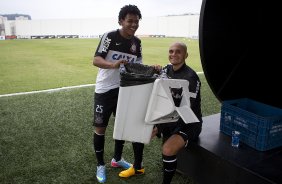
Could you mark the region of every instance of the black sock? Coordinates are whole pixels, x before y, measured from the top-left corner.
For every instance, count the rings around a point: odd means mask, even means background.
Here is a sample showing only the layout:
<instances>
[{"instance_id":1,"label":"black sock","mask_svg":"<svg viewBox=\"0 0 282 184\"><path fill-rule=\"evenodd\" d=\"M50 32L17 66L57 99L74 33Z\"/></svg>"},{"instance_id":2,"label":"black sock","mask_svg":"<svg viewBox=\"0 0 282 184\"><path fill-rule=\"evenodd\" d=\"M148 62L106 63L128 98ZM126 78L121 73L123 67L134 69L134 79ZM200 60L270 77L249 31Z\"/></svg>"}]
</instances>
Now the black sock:
<instances>
[{"instance_id":1,"label":"black sock","mask_svg":"<svg viewBox=\"0 0 282 184\"><path fill-rule=\"evenodd\" d=\"M105 136L104 134L100 135L99 135L95 133L94 134L93 141L94 145L94 149L96 156L97 160L97 164L100 165L105 165L104 158L103 159L104 154L104 150Z\"/></svg>"},{"instance_id":2,"label":"black sock","mask_svg":"<svg viewBox=\"0 0 282 184\"><path fill-rule=\"evenodd\" d=\"M117 161L119 161L121 158L122 153L125 141L123 140L115 140L115 146L114 155L114 159Z\"/></svg>"},{"instance_id":3,"label":"black sock","mask_svg":"<svg viewBox=\"0 0 282 184\"><path fill-rule=\"evenodd\" d=\"M132 143L134 152L134 167L136 170L140 170L142 168L143 152L144 148L144 144L143 143L139 143L136 142Z\"/></svg>"},{"instance_id":4,"label":"black sock","mask_svg":"<svg viewBox=\"0 0 282 184\"><path fill-rule=\"evenodd\" d=\"M170 184L175 173L177 165L177 160L176 155L170 156L163 155L163 184Z\"/></svg>"}]
</instances>

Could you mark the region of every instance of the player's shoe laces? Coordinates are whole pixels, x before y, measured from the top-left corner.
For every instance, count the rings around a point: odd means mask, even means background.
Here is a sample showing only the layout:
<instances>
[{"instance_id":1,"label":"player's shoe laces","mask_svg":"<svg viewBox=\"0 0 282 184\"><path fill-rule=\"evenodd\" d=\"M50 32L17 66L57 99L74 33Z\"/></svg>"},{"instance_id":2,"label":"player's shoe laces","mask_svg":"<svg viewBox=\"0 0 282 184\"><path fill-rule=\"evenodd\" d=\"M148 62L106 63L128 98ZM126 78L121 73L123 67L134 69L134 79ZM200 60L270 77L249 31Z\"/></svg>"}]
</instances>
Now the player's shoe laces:
<instances>
[{"instance_id":1,"label":"player's shoe laces","mask_svg":"<svg viewBox=\"0 0 282 184\"><path fill-rule=\"evenodd\" d=\"M104 183L106 180L106 169L105 165L99 165L101 166L97 166L97 170L96 177L99 183Z\"/></svg>"},{"instance_id":2,"label":"player's shoe laces","mask_svg":"<svg viewBox=\"0 0 282 184\"><path fill-rule=\"evenodd\" d=\"M138 170L133 168L135 167L131 166L130 168L119 173L119 176L125 178L127 178L134 175L139 175L144 174L145 170L144 168Z\"/></svg>"},{"instance_id":3,"label":"player's shoe laces","mask_svg":"<svg viewBox=\"0 0 282 184\"><path fill-rule=\"evenodd\" d=\"M120 167L126 169L130 168L130 167L133 165L129 163L122 158L118 161L117 161L113 158L111 161L111 166L114 167Z\"/></svg>"}]
</instances>

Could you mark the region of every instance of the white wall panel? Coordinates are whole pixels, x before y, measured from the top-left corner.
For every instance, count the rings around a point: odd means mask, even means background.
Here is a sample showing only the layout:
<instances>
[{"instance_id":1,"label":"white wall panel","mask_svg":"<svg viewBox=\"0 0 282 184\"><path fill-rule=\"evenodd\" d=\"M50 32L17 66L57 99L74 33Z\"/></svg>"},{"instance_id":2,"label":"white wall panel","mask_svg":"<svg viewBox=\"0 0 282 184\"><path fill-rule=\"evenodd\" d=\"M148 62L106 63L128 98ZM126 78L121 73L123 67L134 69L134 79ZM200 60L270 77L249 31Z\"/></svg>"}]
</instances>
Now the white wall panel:
<instances>
[{"instance_id":1,"label":"white wall panel","mask_svg":"<svg viewBox=\"0 0 282 184\"><path fill-rule=\"evenodd\" d=\"M5 21L6 35L9 35L11 28L8 27L14 22L15 28L15 34L20 36L35 35L76 35L85 36L90 35L94 36L101 35L106 32L120 28L117 18L97 18L93 19L74 19L40 20L27 20ZM198 38L198 33L199 15L187 15L183 16L177 16L155 17L144 17L140 22L140 26L135 35L164 35L168 37L193 37Z\"/></svg>"}]
</instances>

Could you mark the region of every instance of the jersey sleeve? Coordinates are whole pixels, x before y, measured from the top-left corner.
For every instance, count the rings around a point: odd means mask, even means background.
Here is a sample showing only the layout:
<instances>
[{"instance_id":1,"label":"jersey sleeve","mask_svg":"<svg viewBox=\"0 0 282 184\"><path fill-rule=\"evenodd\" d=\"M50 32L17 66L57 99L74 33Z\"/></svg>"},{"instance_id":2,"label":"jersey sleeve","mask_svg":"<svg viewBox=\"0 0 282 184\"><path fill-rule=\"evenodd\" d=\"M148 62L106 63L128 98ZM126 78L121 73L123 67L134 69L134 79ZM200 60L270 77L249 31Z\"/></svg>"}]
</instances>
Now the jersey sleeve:
<instances>
[{"instance_id":1,"label":"jersey sleeve","mask_svg":"<svg viewBox=\"0 0 282 184\"><path fill-rule=\"evenodd\" d=\"M142 44L140 39L138 38L137 37L138 44L138 48L139 46L137 54L137 58L136 62L139 63L143 63L142 48Z\"/></svg>"},{"instance_id":2,"label":"jersey sleeve","mask_svg":"<svg viewBox=\"0 0 282 184\"><path fill-rule=\"evenodd\" d=\"M100 56L105 59L109 50L110 47L112 43L112 38L110 37L112 37L110 33L108 32L109 33L104 33L99 43L94 56Z\"/></svg>"},{"instance_id":3,"label":"jersey sleeve","mask_svg":"<svg viewBox=\"0 0 282 184\"><path fill-rule=\"evenodd\" d=\"M202 121L201 103L201 82L198 76L196 74L192 76L191 75L189 82L189 91L192 93L194 93L194 97L190 98L191 106L191 108L201 123Z\"/></svg>"}]
</instances>

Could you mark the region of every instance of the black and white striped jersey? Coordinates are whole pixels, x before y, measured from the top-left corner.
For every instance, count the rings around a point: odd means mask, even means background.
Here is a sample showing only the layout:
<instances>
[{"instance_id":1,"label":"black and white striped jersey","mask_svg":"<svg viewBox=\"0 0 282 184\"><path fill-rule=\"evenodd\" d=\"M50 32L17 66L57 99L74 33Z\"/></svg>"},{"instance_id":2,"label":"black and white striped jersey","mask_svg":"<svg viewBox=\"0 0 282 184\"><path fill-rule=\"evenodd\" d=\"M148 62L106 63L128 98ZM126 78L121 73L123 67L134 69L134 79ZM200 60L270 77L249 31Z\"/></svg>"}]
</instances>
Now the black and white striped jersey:
<instances>
[{"instance_id":1,"label":"black and white striped jersey","mask_svg":"<svg viewBox=\"0 0 282 184\"><path fill-rule=\"evenodd\" d=\"M114 30L103 35L97 48L94 56L101 56L106 60L111 62L115 62L119 60L125 60L131 63L142 63L142 53L141 40L135 36L130 39L125 38L120 35L119 30ZM105 69L99 68L98 75L97 73L95 92L98 93L105 93L111 89L118 88L120 84L120 76L119 69Z\"/></svg>"}]
</instances>

